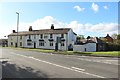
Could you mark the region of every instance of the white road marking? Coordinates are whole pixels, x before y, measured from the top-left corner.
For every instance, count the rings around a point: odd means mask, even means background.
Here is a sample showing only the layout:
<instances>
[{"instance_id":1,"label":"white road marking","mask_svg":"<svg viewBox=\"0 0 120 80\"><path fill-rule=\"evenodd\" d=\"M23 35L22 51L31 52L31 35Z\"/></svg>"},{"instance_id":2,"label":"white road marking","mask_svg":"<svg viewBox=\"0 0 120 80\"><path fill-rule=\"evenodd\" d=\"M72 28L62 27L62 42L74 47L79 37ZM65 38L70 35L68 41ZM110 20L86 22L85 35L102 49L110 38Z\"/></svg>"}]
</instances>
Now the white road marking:
<instances>
[{"instance_id":1,"label":"white road marking","mask_svg":"<svg viewBox=\"0 0 120 80\"><path fill-rule=\"evenodd\" d=\"M102 57L98 56L100 57L90 56L88 57L95 58L105 58L107 57Z\"/></svg>"},{"instance_id":2,"label":"white road marking","mask_svg":"<svg viewBox=\"0 0 120 80\"><path fill-rule=\"evenodd\" d=\"M118 60L106 60L106 63L118 65L120 65L118 62Z\"/></svg>"},{"instance_id":3,"label":"white road marking","mask_svg":"<svg viewBox=\"0 0 120 80\"><path fill-rule=\"evenodd\" d=\"M93 60L87 59L77 58L81 60L89 61L92 62L90 61L94 62L98 62L107 64L113 64L111 62L106 62L97 60ZM20 55L22 54L17 54L13 52L11 52L11 53L21 56L28 58L28 56ZM114 62L113 65L120 65L120 64L116 64ZM110 60L105 60L108 61L112 61Z\"/></svg>"},{"instance_id":4,"label":"white road marking","mask_svg":"<svg viewBox=\"0 0 120 80\"><path fill-rule=\"evenodd\" d=\"M17 54L13 52L10 52L13 54L27 58L30 58L41 62L53 65L59 67L70 70L81 73L93 76L101 78L105 78L105 77L94 74L86 72L80 71L80 70L67 67L56 64L49 62L38 59L30 56L26 56L19 54Z\"/></svg>"},{"instance_id":5,"label":"white road marking","mask_svg":"<svg viewBox=\"0 0 120 80\"><path fill-rule=\"evenodd\" d=\"M76 67L71 67L71 68L82 71L85 71L85 69L78 68Z\"/></svg>"},{"instance_id":6,"label":"white road marking","mask_svg":"<svg viewBox=\"0 0 120 80\"><path fill-rule=\"evenodd\" d=\"M120 65L120 64L110 63L112 62L106 62L106 60L94 60L88 59L76 58L78 59L86 61L88 61L92 62L90 61L95 62L103 63L115 65Z\"/></svg>"},{"instance_id":7,"label":"white road marking","mask_svg":"<svg viewBox=\"0 0 120 80\"><path fill-rule=\"evenodd\" d=\"M108 61L118 62L118 60L105 60Z\"/></svg>"},{"instance_id":8,"label":"white road marking","mask_svg":"<svg viewBox=\"0 0 120 80\"><path fill-rule=\"evenodd\" d=\"M19 54L17 54L13 52L10 53L13 54L24 57L28 58L29 57Z\"/></svg>"},{"instance_id":9,"label":"white road marking","mask_svg":"<svg viewBox=\"0 0 120 80\"><path fill-rule=\"evenodd\" d=\"M109 62L108 62L104 62L102 63L113 64Z\"/></svg>"},{"instance_id":10,"label":"white road marking","mask_svg":"<svg viewBox=\"0 0 120 80\"><path fill-rule=\"evenodd\" d=\"M99 58L97 59L102 58L106 58L104 57L100 57L88 56L79 56L79 59L81 57L92 58Z\"/></svg>"},{"instance_id":11,"label":"white road marking","mask_svg":"<svg viewBox=\"0 0 120 80\"><path fill-rule=\"evenodd\" d=\"M81 57L89 57L87 56L78 56Z\"/></svg>"}]
</instances>

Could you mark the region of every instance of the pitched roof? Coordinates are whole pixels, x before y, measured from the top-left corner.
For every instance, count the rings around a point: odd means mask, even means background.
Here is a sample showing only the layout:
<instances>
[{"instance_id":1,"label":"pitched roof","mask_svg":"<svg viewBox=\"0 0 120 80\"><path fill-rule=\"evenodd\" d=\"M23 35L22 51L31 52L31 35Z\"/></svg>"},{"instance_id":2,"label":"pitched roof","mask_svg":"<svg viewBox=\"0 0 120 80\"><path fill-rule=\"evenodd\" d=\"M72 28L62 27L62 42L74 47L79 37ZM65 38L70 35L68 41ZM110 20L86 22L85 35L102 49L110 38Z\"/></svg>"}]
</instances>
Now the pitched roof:
<instances>
[{"instance_id":1,"label":"pitched roof","mask_svg":"<svg viewBox=\"0 0 120 80\"><path fill-rule=\"evenodd\" d=\"M39 34L62 34L63 33L64 34L68 32L71 28L60 28L56 29L46 29L36 30L28 31L24 31L18 32L18 35L26 35ZM7 36L13 36L17 35L17 32L13 33L12 33Z\"/></svg>"},{"instance_id":2,"label":"pitched roof","mask_svg":"<svg viewBox=\"0 0 120 80\"><path fill-rule=\"evenodd\" d=\"M108 33L107 36L103 38L108 38L113 39L111 36L110 37Z\"/></svg>"},{"instance_id":3,"label":"pitched roof","mask_svg":"<svg viewBox=\"0 0 120 80\"><path fill-rule=\"evenodd\" d=\"M102 43L104 42L97 37L93 37L95 38L91 38L87 40L88 39L84 39L80 40L80 42L85 43L89 42L88 43L94 42L92 43Z\"/></svg>"},{"instance_id":4,"label":"pitched roof","mask_svg":"<svg viewBox=\"0 0 120 80\"><path fill-rule=\"evenodd\" d=\"M7 42L9 40L7 39L0 39L0 43Z\"/></svg>"}]
</instances>

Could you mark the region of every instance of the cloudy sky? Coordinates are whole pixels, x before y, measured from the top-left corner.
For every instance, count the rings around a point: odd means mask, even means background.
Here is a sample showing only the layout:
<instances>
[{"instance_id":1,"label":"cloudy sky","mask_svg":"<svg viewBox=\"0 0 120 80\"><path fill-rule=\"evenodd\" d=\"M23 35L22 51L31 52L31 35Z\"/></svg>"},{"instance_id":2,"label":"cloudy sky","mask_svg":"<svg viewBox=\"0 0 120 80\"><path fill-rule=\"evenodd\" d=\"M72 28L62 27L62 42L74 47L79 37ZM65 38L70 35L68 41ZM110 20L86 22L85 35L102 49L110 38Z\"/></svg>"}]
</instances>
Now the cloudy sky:
<instances>
[{"instance_id":1,"label":"cloudy sky","mask_svg":"<svg viewBox=\"0 0 120 80\"><path fill-rule=\"evenodd\" d=\"M68 27L73 29L73 31L79 35L84 35L85 37L89 36L93 36L103 37L107 35L105 34L110 34L118 33L118 2L9 2L7 3L0 3L0 27L0 38L3 38L12 32L12 30L16 30L17 29L16 24L17 26L17 16L16 12L19 12L20 16L19 27L19 31L26 31L28 30L29 26L33 26L33 28L34 30L39 29L50 29L51 24L54 24L55 28L68 28Z\"/></svg>"}]
</instances>

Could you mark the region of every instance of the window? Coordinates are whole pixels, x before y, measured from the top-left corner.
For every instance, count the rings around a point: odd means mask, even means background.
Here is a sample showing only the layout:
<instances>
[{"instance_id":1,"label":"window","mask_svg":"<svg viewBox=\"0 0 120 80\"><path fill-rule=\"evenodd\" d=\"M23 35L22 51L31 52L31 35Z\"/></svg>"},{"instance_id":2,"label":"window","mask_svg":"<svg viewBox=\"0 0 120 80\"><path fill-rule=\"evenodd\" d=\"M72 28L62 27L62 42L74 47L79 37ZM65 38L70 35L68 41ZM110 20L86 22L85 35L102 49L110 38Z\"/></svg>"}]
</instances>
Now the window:
<instances>
[{"instance_id":1,"label":"window","mask_svg":"<svg viewBox=\"0 0 120 80\"><path fill-rule=\"evenodd\" d=\"M11 42L11 46L13 46L13 42Z\"/></svg>"},{"instance_id":2,"label":"window","mask_svg":"<svg viewBox=\"0 0 120 80\"><path fill-rule=\"evenodd\" d=\"M53 42L50 42L50 46L53 46Z\"/></svg>"},{"instance_id":3,"label":"window","mask_svg":"<svg viewBox=\"0 0 120 80\"><path fill-rule=\"evenodd\" d=\"M27 45L30 46L33 44L31 42L27 42Z\"/></svg>"},{"instance_id":4,"label":"window","mask_svg":"<svg viewBox=\"0 0 120 80\"><path fill-rule=\"evenodd\" d=\"M64 34L61 34L61 38L64 38Z\"/></svg>"},{"instance_id":5,"label":"window","mask_svg":"<svg viewBox=\"0 0 120 80\"><path fill-rule=\"evenodd\" d=\"M29 34L28 37L29 39L27 41L27 45L29 46L33 45L32 44L31 36Z\"/></svg>"},{"instance_id":6,"label":"window","mask_svg":"<svg viewBox=\"0 0 120 80\"><path fill-rule=\"evenodd\" d=\"M61 46L64 46L64 42L61 42Z\"/></svg>"},{"instance_id":7,"label":"window","mask_svg":"<svg viewBox=\"0 0 120 80\"><path fill-rule=\"evenodd\" d=\"M20 40L22 40L22 36L20 36Z\"/></svg>"},{"instance_id":8,"label":"window","mask_svg":"<svg viewBox=\"0 0 120 80\"><path fill-rule=\"evenodd\" d=\"M43 38L43 34L41 34L40 36L41 40Z\"/></svg>"},{"instance_id":9,"label":"window","mask_svg":"<svg viewBox=\"0 0 120 80\"><path fill-rule=\"evenodd\" d=\"M22 46L22 42L20 42L20 46Z\"/></svg>"},{"instance_id":10,"label":"window","mask_svg":"<svg viewBox=\"0 0 120 80\"><path fill-rule=\"evenodd\" d=\"M53 38L53 36L54 35L50 34L50 38Z\"/></svg>"},{"instance_id":11,"label":"window","mask_svg":"<svg viewBox=\"0 0 120 80\"><path fill-rule=\"evenodd\" d=\"M43 41L39 41L39 46L44 46L44 42Z\"/></svg>"}]
</instances>

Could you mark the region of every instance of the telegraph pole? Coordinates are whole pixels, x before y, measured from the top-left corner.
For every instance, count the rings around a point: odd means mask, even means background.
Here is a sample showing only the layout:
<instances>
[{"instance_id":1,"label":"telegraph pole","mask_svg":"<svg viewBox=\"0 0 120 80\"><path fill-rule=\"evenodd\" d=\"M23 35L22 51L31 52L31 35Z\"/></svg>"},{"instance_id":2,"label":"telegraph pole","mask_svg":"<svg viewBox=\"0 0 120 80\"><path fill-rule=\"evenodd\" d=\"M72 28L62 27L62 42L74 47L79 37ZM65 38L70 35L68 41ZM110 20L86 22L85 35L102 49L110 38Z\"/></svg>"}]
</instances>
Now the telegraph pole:
<instances>
[{"instance_id":1,"label":"telegraph pole","mask_svg":"<svg viewBox=\"0 0 120 80\"><path fill-rule=\"evenodd\" d=\"M20 13L16 12L17 16L17 45L16 45L18 48L18 35L19 23L19 14Z\"/></svg>"}]
</instances>

